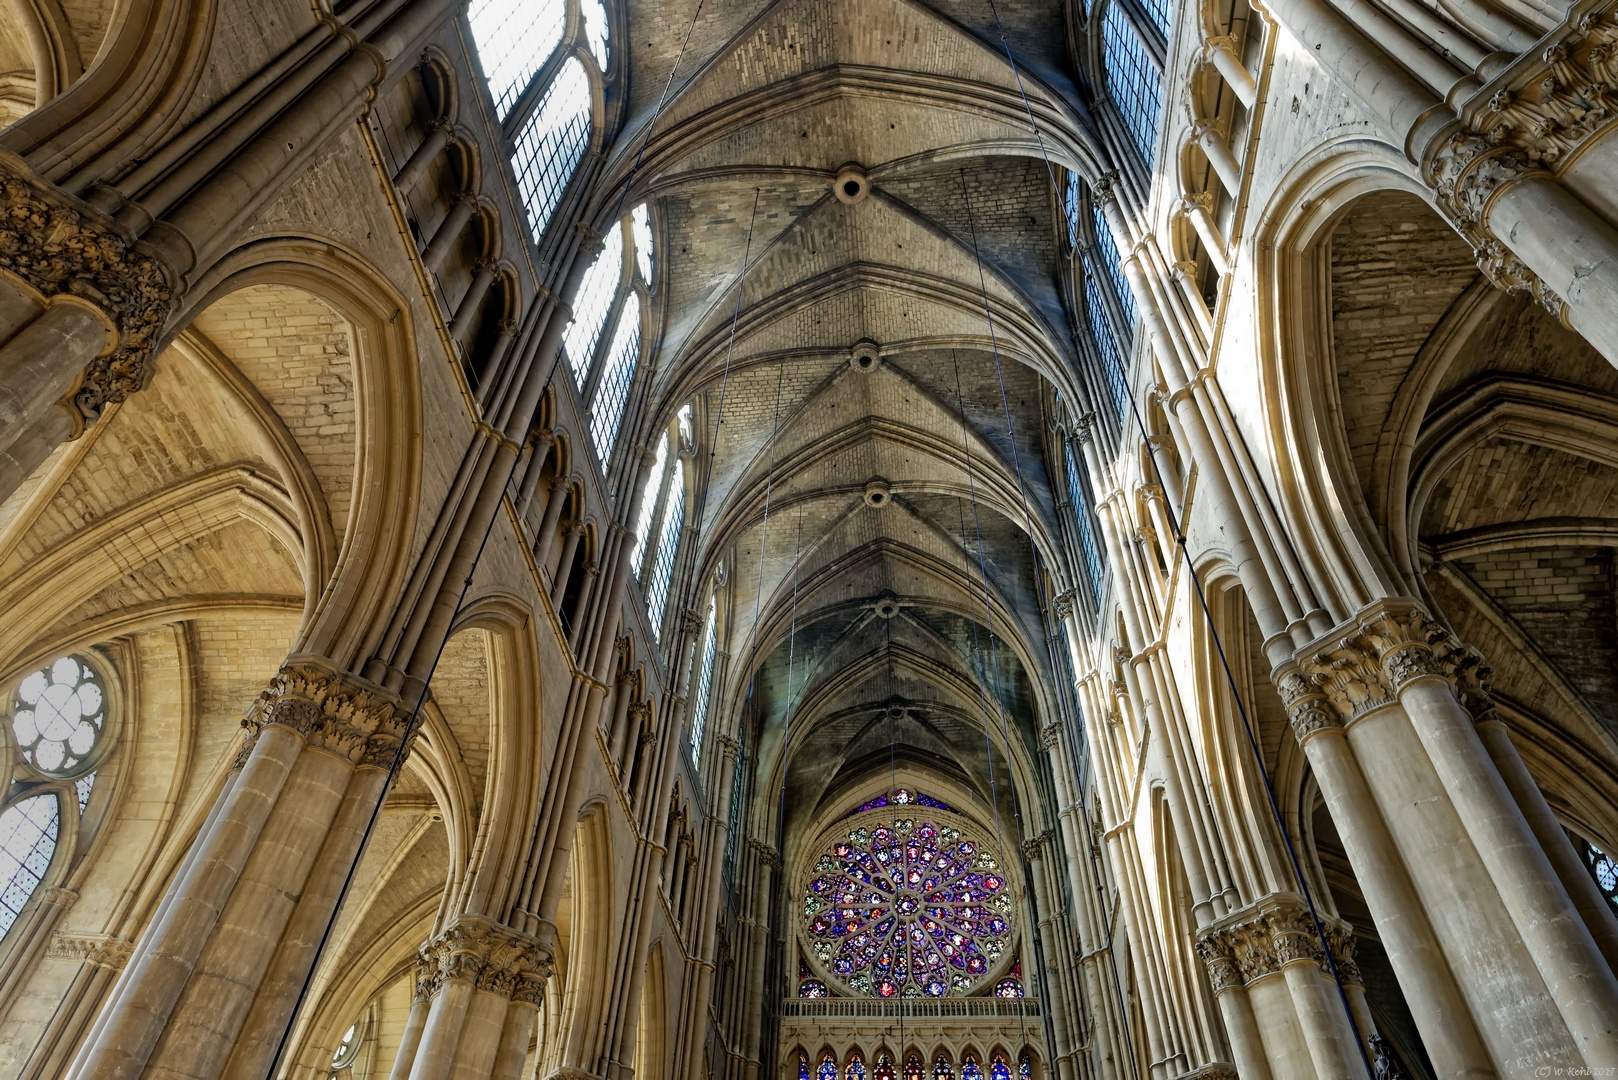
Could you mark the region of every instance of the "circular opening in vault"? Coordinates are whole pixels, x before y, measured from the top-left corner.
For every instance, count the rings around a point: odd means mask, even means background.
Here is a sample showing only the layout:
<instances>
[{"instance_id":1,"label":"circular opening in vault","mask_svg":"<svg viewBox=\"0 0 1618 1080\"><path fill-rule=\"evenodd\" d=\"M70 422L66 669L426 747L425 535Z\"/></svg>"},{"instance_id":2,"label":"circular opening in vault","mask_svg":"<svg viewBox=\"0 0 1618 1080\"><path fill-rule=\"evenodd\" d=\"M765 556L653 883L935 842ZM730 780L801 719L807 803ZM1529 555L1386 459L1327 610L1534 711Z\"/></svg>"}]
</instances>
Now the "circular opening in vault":
<instances>
[{"instance_id":1,"label":"circular opening in vault","mask_svg":"<svg viewBox=\"0 0 1618 1080\"><path fill-rule=\"evenodd\" d=\"M844 182L842 186L844 194L850 198L854 198L859 195L862 187L859 181L850 179Z\"/></svg>"}]
</instances>

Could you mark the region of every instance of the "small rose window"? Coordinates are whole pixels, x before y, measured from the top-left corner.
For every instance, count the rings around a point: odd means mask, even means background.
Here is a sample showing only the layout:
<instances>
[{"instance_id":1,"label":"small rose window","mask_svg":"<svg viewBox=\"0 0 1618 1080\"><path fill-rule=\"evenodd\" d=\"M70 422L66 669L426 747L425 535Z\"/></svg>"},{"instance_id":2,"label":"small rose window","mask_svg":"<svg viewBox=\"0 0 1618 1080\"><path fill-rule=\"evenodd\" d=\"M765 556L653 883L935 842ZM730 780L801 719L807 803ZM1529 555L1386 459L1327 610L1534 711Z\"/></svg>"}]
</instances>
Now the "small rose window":
<instances>
[{"instance_id":1,"label":"small rose window","mask_svg":"<svg viewBox=\"0 0 1618 1080\"><path fill-rule=\"evenodd\" d=\"M29 764L44 774L60 777L73 775L89 768L105 727L105 698L100 679L93 668L79 656L66 656L22 679L13 706L12 724L17 745Z\"/></svg>"}]
</instances>

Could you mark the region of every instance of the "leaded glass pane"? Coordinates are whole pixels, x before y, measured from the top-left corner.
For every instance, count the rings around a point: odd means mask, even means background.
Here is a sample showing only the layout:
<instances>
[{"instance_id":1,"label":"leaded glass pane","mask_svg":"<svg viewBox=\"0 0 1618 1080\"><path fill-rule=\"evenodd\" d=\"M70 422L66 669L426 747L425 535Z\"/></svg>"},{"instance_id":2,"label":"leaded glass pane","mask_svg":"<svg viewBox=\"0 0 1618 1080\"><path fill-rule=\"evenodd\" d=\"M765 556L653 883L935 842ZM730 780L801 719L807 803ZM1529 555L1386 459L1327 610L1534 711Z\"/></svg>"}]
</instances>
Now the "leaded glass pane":
<instances>
[{"instance_id":1,"label":"leaded glass pane","mask_svg":"<svg viewBox=\"0 0 1618 1080\"><path fill-rule=\"evenodd\" d=\"M636 542L631 554L632 569L638 576L642 564L651 526L656 513L657 495L661 488L662 480L667 463L669 441L666 435L659 443L643 492L640 511L635 531Z\"/></svg>"},{"instance_id":2,"label":"leaded glass pane","mask_svg":"<svg viewBox=\"0 0 1618 1080\"><path fill-rule=\"evenodd\" d=\"M1011 1070L1003 1055L997 1054L992 1059L990 1074L992 1080L1011 1080Z\"/></svg>"},{"instance_id":3,"label":"leaded glass pane","mask_svg":"<svg viewBox=\"0 0 1618 1080\"><path fill-rule=\"evenodd\" d=\"M647 205L643 203L635 208L631 214L632 230L637 262L642 280L650 284L652 275L652 263L654 243Z\"/></svg>"},{"instance_id":4,"label":"leaded glass pane","mask_svg":"<svg viewBox=\"0 0 1618 1080\"><path fill-rule=\"evenodd\" d=\"M601 0L582 0L581 5L585 35L600 72L606 73L609 56L608 47L609 29L605 7Z\"/></svg>"},{"instance_id":5,"label":"leaded glass pane","mask_svg":"<svg viewBox=\"0 0 1618 1080\"><path fill-rule=\"evenodd\" d=\"M837 1080L837 1068L830 1054L823 1056L816 1072L816 1080Z\"/></svg>"},{"instance_id":6,"label":"leaded glass pane","mask_svg":"<svg viewBox=\"0 0 1618 1080\"><path fill-rule=\"evenodd\" d=\"M676 461L666 503L657 552L647 596L648 615L654 634L660 635L660 626L670 587L674 562L682 529L685 509L683 495L684 471Z\"/></svg>"},{"instance_id":7,"label":"leaded glass pane","mask_svg":"<svg viewBox=\"0 0 1618 1080\"><path fill-rule=\"evenodd\" d=\"M59 776L71 775L87 764L105 728L105 695L95 671L79 656L65 656L23 678L13 700L12 724L18 746L28 763L45 774Z\"/></svg>"},{"instance_id":8,"label":"leaded glass pane","mask_svg":"<svg viewBox=\"0 0 1618 1080\"><path fill-rule=\"evenodd\" d=\"M0 883L0 938L7 933L43 879L55 850L60 822L60 807L56 794L42 794L21 801L0 814Z\"/></svg>"},{"instance_id":9,"label":"leaded glass pane","mask_svg":"<svg viewBox=\"0 0 1618 1080\"><path fill-rule=\"evenodd\" d=\"M979 842L941 816L884 820L885 816L858 820L822 853L804 897L804 919L809 945L828 971L856 994L889 997L964 995L978 991L992 966L1008 949L1012 932L1012 901L994 856Z\"/></svg>"},{"instance_id":10,"label":"leaded glass pane","mask_svg":"<svg viewBox=\"0 0 1618 1080\"><path fill-rule=\"evenodd\" d=\"M536 242L540 240L590 139L591 123L591 95L589 82L583 66L575 57L564 63L536 109L516 138L513 165L521 198L528 212L532 235Z\"/></svg>"},{"instance_id":11,"label":"leaded glass pane","mask_svg":"<svg viewBox=\"0 0 1618 1080\"><path fill-rule=\"evenodd\" d=\"M851 1054L844 1074L845 1080L866 1080L867 1072L861 1056L856 1052Z\"/></svg>"},{"instance_id":12,"label":"leaded glass pane","mask_svg":"<svg viewBox=\"0 0 1618 1080\"><path fill-rule=\"evenodd\" d=\"M1137 318L1137 308L1123 268L1121 258L1112 231L1099 207L1092 207L1092 222L1095 234L1095 252L1131 332Z\"/></svg>"},{"instance_id":13,"label":"leaded glass pane","mask_svg":"<svg viewBox=\"0 0 1618 1080\"><path fill-rule=\"evenodd\" d=\"M637 294L631 291L626 298L620 314L616 331L609 349L591 413L590 430L600 461L605 469L610 462L640 353L641 335L640 302Z\"/></svg>"},{"instance_id":14,"label":"leaded glass pane","mask_svg":"<svg viewBox=\"0 0 1618 1080\"><path fill-rule=\"evenodd\" d=\"M692 713L691 748L694 762L700 763L707 712L711 689L711 683L716 652L716 598L711 596L706 619L701 651L701 657L695 692L692 696Z\"/></svg>"},{"instance_id":15,"label":"leaded glass pane","mask_svg":"<svg viewBox=\"0 0 1618 1080\"><path fill-rule=\"evenodd\" d=\"M96 774L92 772L76 780L75 786L78 806L81 814L85 811L92 792Z\"/></svg>"},{"instance_id":16,"label":"leaded glass pane","mask_svg":"<svg viewBox=\"0 0 1618 1080\"><path fill-rule=\"evenodd\" d=\"M581 388L585 385L593 356L621 278L623 241L621 228L612 227L604 238L602 252L584 276L572 305L574 317L564 332L563 339L576 384Z\"/></svg>"},{"instance_id":17,"label":"leaded glass pane","mask_svg":"<svg viewBox=\"0 0 1618 1080\"><path fill-rule=\"evenodd\" d=\"M1606 900L1618 912L1618 863L1588 841L1581 843L1581 853L1588 869Z\"/></svg>"},{"instance_id":18,"label":"leaded glass pane","mask_svg":"<svg viewBox=\"0 0 1618 1080\"><path fill-rule=\"evenodd\" d=\"M1103 287L1098 277L1090 268L1093 260L1088 257L1084 260L1086 271L1083 304L1085 317L1101 363L1101 375L1112 397L1118 416L1127 413L1129 397L1122 357L1118 349L1111 321L1107 316L1096 291Z\"/></svg>"},{"instance_id":19,"label":"leaded glass pane","mask_svg":"<svg viewBox=\"0 0 1618 1080\"><path fill-rule=\"evenodd\" d=\"M1129 134L1144 158L1151 161L1155 150L1161 113L1161 81L1159 72L1117 3L1108 3L1102 27L1103 65L1108 93L1121 114Z\"/></svg>"},{"instance_id":20,"label":"leaded glass pane","mask_svg":"<svg viewBox=\"0 0 1618 1080\"><path fill-rule=\"evenodd\" d=\"M955 1074L953 1066L949 1059L941 1054L936 1059L933 1069L933 1080L954 1080Z\"/></svg>"},{"instance_id":21,"label":"leaded glass pane","mask_svg":"<svg viewBox=\"0 0 1618 1080\"><path fill-rule=\"evenodd\" d=\"M1071 508L1080 542L1081 553L1091 585L1093 599L1099 600L1102 592L1102 580L1104 565L1101 548L1096 535L1093 516L1094 510L1088 487L1078 467L1071 443L1065 443L1063 447Z\"/></svg>"},{"instance_id":22,"label":"leaded glass pane","mask_svg":"<svg viewBox=\"0 0 1618 1080\"><path fill-rule=\"evenodd\" d=\"M1080 211L1080 179L1075 175L1070 173L1063 195L1063 206L1067 229L1068 242L1070 249L1077 249L1079 241Z\"/></svg>"},{"instance_id":23,"label":"leaded glass pane","mask_svg":"<svg viewBox=\"0 0 1618 1080\"><path fill-rule=\"evenodd\" d=\"M1171 12L1169 0L1140 0L1142 7L1156 28L1167 38L1170 28Z\"/></svg>"},{"instance_id":24,"label":"leaded glass pane","mask_svg":"<svg viewBox=\"0 0 1618 1080\"><path fill-rule=\"evenodd\" d=\"M563 34L565 9L564 0L542 0L538 3L525 3L521 0L474 0L468 11L468 18L477 53L485 74L498 119L504 120L537 72L560 42Z\"/></svg>"},{"instance_id":25,"label":"leaded glass pane","mask_svg":"<svg viewBox=\"0 0 1618 1080\"><path fill-rule=\"evenodd\" d=\"M975 1057L969 1054L964 1058L961 1071L961 1080L984 1080L981 1068Z\"/></svg>"}]
</instances>

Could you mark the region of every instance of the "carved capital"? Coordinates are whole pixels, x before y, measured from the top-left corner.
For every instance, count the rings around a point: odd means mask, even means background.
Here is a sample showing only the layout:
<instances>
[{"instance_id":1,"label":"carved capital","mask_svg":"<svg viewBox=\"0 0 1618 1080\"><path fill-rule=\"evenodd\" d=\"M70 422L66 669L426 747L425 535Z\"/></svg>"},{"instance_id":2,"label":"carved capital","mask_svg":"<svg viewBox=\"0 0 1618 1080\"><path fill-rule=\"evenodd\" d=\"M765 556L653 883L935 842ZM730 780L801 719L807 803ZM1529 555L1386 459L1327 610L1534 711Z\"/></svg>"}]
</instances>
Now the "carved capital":
<instances>
[{"instance_id":1,"label":"carved capital","mask_svg":"<svg viewBox=\"0 0 1618 1080\"><path fill-rule=\"evenodd\" d=\"M750 839L748 843L761 864L772 869L779 869L782 864L781 856L774 848L755 839Z\"/></svg>"},{"instance_id":2,"label":"carved capital","mask_svg":"<svg viewBox=\"0 0 1618 1080\"><path fill-rule=\"evenodd\" d=\"M1474 246L1479 268L1494 285L1509 294L1527 293L1543 308L1558 319L1563 317L1566 305L1562 299L1497 240L1489 238Z\"/></svg>"},{"instance_id":3,"label":"carved capital","mask_svg":"<svg viewBox=\"0 0 1618 1080\"><path fill-rule=\"evenodd\" d=\"M703 628L703 615L696 610L688 607L682 613L681 630L686 633L694 635Z\"/></svg>"},{"instance_id":4,"label":"carved capital","mask_svg":"<svg viewBox=\"0 0 1618 1080\"><path fill-rule=\"evenodd\" d=\"M514 999L520 994L542 994L544 982L551 974L551 957L535 938L484 918L463 916L445 931L422 946L418 954L417 997L429 997L449 981L468 982L481 989Z\"/></svg>"},{"instance_id":5,"label":"carved capital","mask_svg":"<svg viewBox=\"0 0 1618 1080\"><path fill-rule=\"evenodd\" d=\"M1053 606L1059 618L1066 619L1070 618L1074 615L1077 593L1076 589L1069 589L1059 594L1053 599Z\"/></svg>"},{"instance_id":6,"label":"carved capital","mask_svg":"<svg viewBox=\"0 0 1618 1080\"><path fill-rule=\"evenodd\" d=\"M1311 916L1298 898L1284 894L1225 917L1203 932L1195 947L1207 970L1216 993L1271 975L1294 963L1313 963L1326 970L1325 954ZM1344 925L1335 923L1323 926L1340 973L1345 963L1352 964L1352 934Z\"/></svg>"},{"instance_id":7,"label":"carved capital","mask_svg":"<svg viewBox=\"0 0 1618 1080\"><path fill-rule=\"evenodd\" d=\"M1059 747L1062 729L1062 725L1058 722L1053 722L1042 729L1041 734L1043 746L1048 750L1053 750Z\"/></svg>"},{"instance_id":8,"label":"carved capital","mask_svg":"<svg viewBox=\"0 0 1618 1080\"><path fill-rule=\"evenodd\" d=\"M728 735L720 735L717 740L726 759L733 762L739 755L741 751L741 743L733 737Z\"/></svg>"},{"instance_id":9,"label":"carved capital","mask_svg":"<svg viewBox=\"0 0 1618 1080\"><path fill-rule=\"evenodd\" d=\"M349 673L339 671L311 658L286 663L260 695L242 725L249 733L237 766L243 765L264 726L283 725L297 732L308 744L343 757L358 767L390 768L408 731L409 714L395 694Z\"/></svg>"},{"instance_id":10,"label":"carved capital","mask_svg":"<svg viewBox=\"0 0 1618 1080\"><path fill-rule=\"evenodd\" d=\"M90 361L72 403L87 423L98 419L105 404L120 402L147 385L154 371L154 350L176 301L170 275L155 258L138 250L117 231L72 205L58 192L17 175L0 175L0 269L12 274L45 299L69 293L96 306L107 315L118 332L118 346Z\"/></svg>"},{"instance_id":11,"label":"carved capital","mask_svg":"<svg viewBox=\"0 0 1618 1080\"><path fill-rule=\"evenodd\" d=\"M134 942L102 934L75 934L64 932L56 932L47 947L46 957L75 961L117 972L124 968L134 951Z\"/></svg>"},{"instance_id":12,"label":"carved capital","mask_svg":"<svg viewBox=\"0 0 1618 1080\"><path fill-rule=\"evenodd\" d=\"M1119 179L1119 173L1114 170L1106 173L1096 180L1091 186L1092 195L1097 205L1101 206L1116 199L1115 187Z\"/></svg>"}]
</instances>

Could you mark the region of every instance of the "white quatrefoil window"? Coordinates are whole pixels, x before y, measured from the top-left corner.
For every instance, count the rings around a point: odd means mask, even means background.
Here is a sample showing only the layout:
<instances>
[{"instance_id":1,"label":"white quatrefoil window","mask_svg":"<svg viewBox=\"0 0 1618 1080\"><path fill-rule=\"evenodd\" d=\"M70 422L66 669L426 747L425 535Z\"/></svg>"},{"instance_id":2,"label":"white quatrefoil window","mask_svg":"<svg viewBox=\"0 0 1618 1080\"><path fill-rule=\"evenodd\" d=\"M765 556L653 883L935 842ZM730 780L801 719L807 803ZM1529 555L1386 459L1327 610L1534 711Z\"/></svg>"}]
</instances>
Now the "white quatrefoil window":
<instances>
[{"instance_id":1,"label":"white quatrefoil window","mask_svg":"<svg viewBox=\"0 0 1618 1080\"><path fill-rule=\"evenodd\" d=\"M79 656L65 656L25 677L18 687L12 715L13 731L18 747L31 766L48 776L68 777L89 768L105 727L105 696L96 671Z\"/></svg>"}]
</instances>

